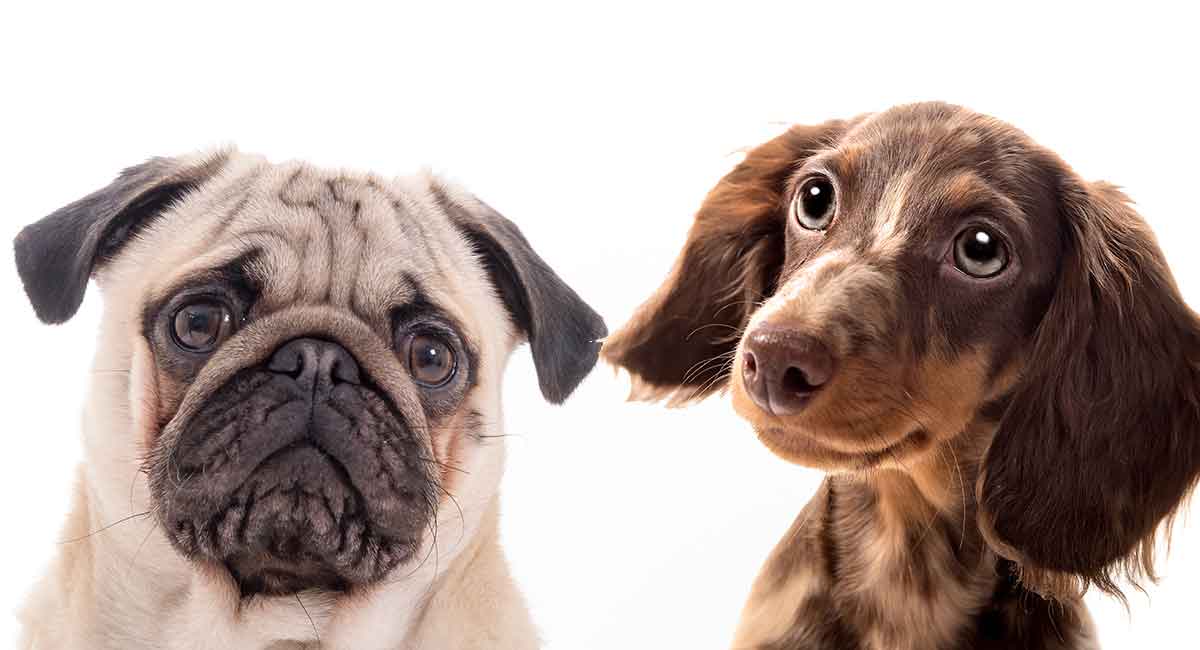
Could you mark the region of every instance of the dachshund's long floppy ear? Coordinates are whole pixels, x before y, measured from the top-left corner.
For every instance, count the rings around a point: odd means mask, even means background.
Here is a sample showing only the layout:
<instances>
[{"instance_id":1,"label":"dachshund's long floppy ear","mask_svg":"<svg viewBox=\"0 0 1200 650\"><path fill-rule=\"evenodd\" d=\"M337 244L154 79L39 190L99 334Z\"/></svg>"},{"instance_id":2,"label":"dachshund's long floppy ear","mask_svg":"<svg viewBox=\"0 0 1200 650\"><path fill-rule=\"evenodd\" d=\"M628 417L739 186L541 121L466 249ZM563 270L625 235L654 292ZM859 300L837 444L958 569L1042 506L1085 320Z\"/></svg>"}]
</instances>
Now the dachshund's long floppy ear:
<instances>
[{"instance_id":1,"label":"dachshund's long floppy ear","mask_svg":"<svg viewBox=\"0 0 1200 650\"><path fill-rule=\"evenodd\" d=\"M600 354L609 363L628 370L634 385L632 399L667 399L674 405L703 397L722 388L739 335L755 305L772 294L784 259L786 212L784 192L791 173L815 151L827 146L846 130L846 121L831 121L815 126L794 126L785 133L757 147L710 191L696 215L683 249L664 283L634 314L628 323L607 339Z\"/></svg>"},{"instance_id":2,"label":"dachshund's long floppy ear","mask_svg":"<svg viewBox=\"0 0 1200 650\"><path fill-rule=\"evenodd\" d=\"M94 271L113 258L121 248L157 215L182 196L216 174L231 152L224 150L209 154L200 154L187 158L155 158L125 170L109 185L58 210L21 231L14 242L17 268L29 299L38 317L45 323L61 323L72 317L82 302L88 281Z\"/></svg>"},{"instance_id":3,"label":"dachshund's long floppy ear","mask_svg":"<svg viewBox=\"0 0 1200 650\"><path fill-rule=\"evenodd\" d=\"M529 341L542 394L550 403L561 404L592 369L597 359L601 341L608 332L602 318L539 257L515 224L469 193L438 180L432 180L430 191L455 225L479 254L514 323L525 335Z\"/></svg>"},{"instance_id":4,"label":"dachshund's long floppy ear","mask_svg":"<svg viewBox=\"0 0 1200 650\"><path fill-rule=\"evenodd\" d=\"M1040 325L1028 365L1015 390L987 454L977 487L981 527L992 548L1019 565L1023 584L1047 597L1065 597L1081 593L1090 585L1120 596L1117 580L1153 579L1154 535L1162 523L1166 527L1200 474L1200 322L1182 300L1152 233L1121 192L1108 184L1086 184L1062 169L1061 207L1066 247L1055 294Z\"/></svg>"}]
</instances>

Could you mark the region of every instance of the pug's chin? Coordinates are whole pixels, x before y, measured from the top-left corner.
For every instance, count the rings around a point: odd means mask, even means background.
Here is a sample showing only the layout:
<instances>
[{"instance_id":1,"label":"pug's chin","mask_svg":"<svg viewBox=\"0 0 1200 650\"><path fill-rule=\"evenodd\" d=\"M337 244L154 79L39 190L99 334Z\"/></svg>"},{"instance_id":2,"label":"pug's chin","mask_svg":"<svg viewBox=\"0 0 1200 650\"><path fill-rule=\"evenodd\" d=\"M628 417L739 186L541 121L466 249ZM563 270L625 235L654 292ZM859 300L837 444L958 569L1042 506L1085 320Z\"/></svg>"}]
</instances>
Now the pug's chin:
<instances>
[{"instance_id":1,"label":"pug's chin","mask_svg":"<svg viewBox=\"0 0 1200 650\"><path fill-rule=\"evenodd\" d=\"M318 560L306 560L302 558L283 560L271 554L256 555L236 556L226 561L224 567L236 583L243 598L259 595L270 596L285 596L305 591L316 590L328 592L344 592L351 586L334 570Z\"/></svg>"},{"instance_id":2,"label":"pug's chin","mask_svg":"<svg viewBox=\"0 0 1200 650\"><path fill-rule=\"evenodd\" d=\"M414 556L418 541L379 534L367 517L361 496L354 488L341 464L312 444L302 443L279 450L258 468L243 485L233 492L224 508L207 521L191 523L184 532L184 555L203 564L223 566L237 585L243 597L288 595L307 590L338 592L380 581L395 567Z\"/></svg>"}]
</instances>

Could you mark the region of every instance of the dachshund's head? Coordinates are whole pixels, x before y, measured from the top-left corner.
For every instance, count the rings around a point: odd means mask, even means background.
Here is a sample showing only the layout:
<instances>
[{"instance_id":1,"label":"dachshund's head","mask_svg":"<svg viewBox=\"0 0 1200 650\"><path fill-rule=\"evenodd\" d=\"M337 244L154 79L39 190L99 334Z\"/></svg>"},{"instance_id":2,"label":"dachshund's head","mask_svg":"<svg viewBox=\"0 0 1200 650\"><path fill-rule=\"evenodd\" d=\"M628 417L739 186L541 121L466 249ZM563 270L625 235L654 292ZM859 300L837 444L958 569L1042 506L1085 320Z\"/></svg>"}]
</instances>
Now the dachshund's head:
<instances>
[{"instance_id":1,"label":"dachshund's head","mask_svg":"<svg viewBox=\"0 0 1200 650\"><path fill-rule=\"evenodd\" d=\"M1182 301L1152 233L1113 186L1082 181L1063 161L1009 125L958 107L928 102L816 126L797 126L752 151L706 197L670 277L602 350L608 361L631 371L637 396L685 402L728 386L736 409L775 453L794 462L833 471L908 470L969 434L979 439L973 456L956 460L975 476L980 530L997 553L1019 563L1026 585L1048 595L1062 595L1093 584L1111 591L1118 574L1150 573L1155 529L1176 510L1200 474L1200 322Z\"/></svg>"}]
</instances>

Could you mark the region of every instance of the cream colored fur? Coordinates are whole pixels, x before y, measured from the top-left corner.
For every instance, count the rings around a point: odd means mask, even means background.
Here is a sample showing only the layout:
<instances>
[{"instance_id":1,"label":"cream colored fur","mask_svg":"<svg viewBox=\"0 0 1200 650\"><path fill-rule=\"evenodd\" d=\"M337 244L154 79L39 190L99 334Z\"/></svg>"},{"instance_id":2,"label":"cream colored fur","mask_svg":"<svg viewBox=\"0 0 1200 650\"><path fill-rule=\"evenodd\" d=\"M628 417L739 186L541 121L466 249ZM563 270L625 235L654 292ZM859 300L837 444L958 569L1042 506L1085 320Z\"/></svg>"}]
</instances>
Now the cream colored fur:
<instances>
[{"instance_id":1,"label":"cream colored fur","mask_svg":"<svg viewBox=\"0 0 1200 650\"><path fill-rule=\"evenodd\" d=\"M537 635L499 545L497 489L504 466L504 447L499 436L461 443L453 453L435 443L440 460L457 466L452 488L455 504L445 497L438 510L436 539L428 533L414 559L397 567L386 581L348 596L310 592L292 596L239 599L237 588L227 573L196 569L171 547L152 514L146 475L138 470L146 453L144 438L156 397L154 360L139 330L145 301L188 271L230 258L253 242L265 248L275 293L263 299L311 305L326 288L336 310L354 282L360 300L386 302L396 272L415 273L462 322L479 348L478 384L460 408L473 408L484 415L486 434L501 434L500 386L507 357L520 341L473 251L427 193L432 177L391 180L350 172L327 173L299 163L273 165L260 158L232 152L218 152L227 158L220 172L139 235L98 278L105 305L89 395L83 419L84 456L66 526L58 555L29 597L19 617L24 626L21 648L139 649L268 648L275 650L310 648L369 650L525 649L539 646ZM316 225L279 202L280 184L298 181L297 192L316 191L330 179L360 202L370 239L337 241L300 259L270 238L247 234L268 226L292 240ZM394 204L403 205L413 219L397 223ZM357 257L366 261L353 276L346 261ZM212 215L235 214L224 229ZM211 154L180 162L198 165ZM465 203L469 194L446 188Z\"/></svg>"}]
</instances>

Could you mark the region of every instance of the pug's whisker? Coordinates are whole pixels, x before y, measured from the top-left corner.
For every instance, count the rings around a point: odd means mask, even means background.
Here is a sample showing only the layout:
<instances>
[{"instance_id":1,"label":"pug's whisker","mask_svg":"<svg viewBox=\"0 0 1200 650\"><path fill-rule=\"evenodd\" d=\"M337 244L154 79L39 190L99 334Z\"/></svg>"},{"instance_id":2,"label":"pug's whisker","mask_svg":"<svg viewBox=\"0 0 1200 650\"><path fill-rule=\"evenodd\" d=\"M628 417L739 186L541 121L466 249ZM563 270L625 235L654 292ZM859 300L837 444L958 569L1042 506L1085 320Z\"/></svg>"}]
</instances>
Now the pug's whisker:
<instances>
[{"instance_id":1,"label":"pug's whisker","mask_svg":"<svg viewBox=\"0 0 1200 650\"><path fill-rule=\"evenodd\" d=\"M454 496L454 495L440 485L436 488L443 493L456 507L460 521L460 534L459 538L455 543L456 546L461 543L465 533L465 516L461 505Z\"/></svg>"},{"instance_id":2,"label":"pug's whisker","mask_svg":"<svg viewBox=\"0 0 1200 650\"><path fill-rule=\"evenodd\" d=\"M321 643L321 640L319 632L312 617L307 608L302 601L299 593L297 592L294 596L301 609L307 618L314 633L315 639L318 645Z\"/></svg>"},{"instance_id":3,"label":"pug's whisker","mask_svg":"<svg viewBox=\"0 0 1200 650\"><path fill-rule=\"evenodd\" d=\"M148 510L143 512L131 514L127 516L117 520L98 529L81 536L59 541L60 545L73 543L87 539L95 535L110 529L128 521L150 515L151 511Z\"/></svg>"},{"instance_id":4,"label":"pug's whisker","mask_svg":"<svg viewBox=\"0 0 1200 650\"><path fill-rule=\"evenodd\" d=\"M157 528L157 523L152 518L151 524L148 528L147 532L135 550L135 552L131 557L129 563L129 570L131 574L137 563L137 559L142 549Z\"/></svg>"},{"instance_id":5,"label":"pug's whisker","mask_svg":"<svg viewBox=\"0 0 1200 650\"><path fill-rule=\"evenodd\" d=\"M513 438L524 437L523 434L510 433L496 434L484 434L477 433L471 435L478 439L488 439Z\"/></svg>"},{"instance_id":6,"label":"pug's whisker","mask_svg":"<svg viewBox=\"0 0 1200 650\"><path fill-rule=\"evenodd\" d=\"M434 507L433 516L431 520L433 527L434 570L430 576L429 582L426 588L426 594L432 594L436 584L437 580L440 575L440 546L438 542L439 538L440 524L440 502L434 498ZM441 488L440 484L437 484L437 488Z\"/></svg>"},{"instance_id":7,"label":"pug's whisker","mask_svg":"<svg viewBox=\"0 0 1200 650\"><path fill-rule=\"evenodd\" d=\"M405 575L388 579L388 583L397 583L402 582L416 575L425 565L433 554L437 545L437 534L438 508L436 500L426 494L425 498L426 506L433 514L425 526L430 531L431 543L430 548L420 562L409 572Z\"/></svg>"},{"instance_id":8,"label":"pug's whisker","mask_svg":"<svg viewBox=\"0 0 1200 650\"><path fill-rule=\"evenodd\" d=\"M470 472L460 467L432 458L420 456L415 456L416 459L436 466L446 470L460 473L464 475L469 475Z\"/></svg>"},{"instance_id":9,"label":"pug's whisker","mask_svg":"<svg viewBox=\"0 0 1200 650\"><path fill-rule=\"evenodd\" d=\"M129 489L129 510L131 511L135 510L133 502L134 500L134 493L137 481L138 474L143 472L139 470L138 472L135 472L131 478Z\"/></svg>"}]
</instances>

